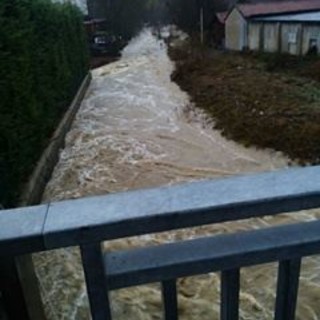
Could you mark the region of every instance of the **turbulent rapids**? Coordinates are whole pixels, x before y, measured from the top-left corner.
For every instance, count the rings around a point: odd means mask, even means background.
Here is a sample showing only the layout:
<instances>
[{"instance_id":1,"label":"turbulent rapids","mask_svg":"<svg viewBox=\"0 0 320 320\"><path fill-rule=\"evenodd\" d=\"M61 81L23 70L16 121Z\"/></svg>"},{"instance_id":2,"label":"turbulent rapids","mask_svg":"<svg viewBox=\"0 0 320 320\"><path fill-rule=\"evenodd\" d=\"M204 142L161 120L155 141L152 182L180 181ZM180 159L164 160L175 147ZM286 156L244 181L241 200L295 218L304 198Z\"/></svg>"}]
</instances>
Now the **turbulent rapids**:
<instances>
[{"instance_id":1,"label":"turbulent rapids","mask_svg":"<svg viewBox=\"0 0 320 320\"><path fill-rule=\"evenodd\" d=\"M168 57L165 43L153 36L151 30L145 30L126 47L119 61L93 71L93 80L66 140L65 148L61 151L60 160L46 189L43 201L53 201L155 186L174 184L192 180L213 178L249 172L265 171L286 167L288 160L280 154L268 150L264 151L243 147L222 137L219 132L212 129L212 122L203 114L195 109L188 97L170 78L174 66ZM88 304L78 250L72 248L34 255L42 293L49 319L89 319ZM106 243L105 248L110 250L147 244L155 244L204 235L231 232L241 230L264 227L271 224L313 219L320 216L319 212L302 212L298 214L284 215L271 218L229 223L132 238ZM275 295L276 269L274 264L242 269L241 298L241 319L271 319ZM190 319L219 319L219 274L210 274L178 280L180 319ZM156 284L112 292L111 299L115 319L162 319L160 289ZM301 289L299 297L298 320L320 319L320 307L317 299L320 293L320 262L315 258L308 258L303 265Z\"/></svg>"}]
</instances>

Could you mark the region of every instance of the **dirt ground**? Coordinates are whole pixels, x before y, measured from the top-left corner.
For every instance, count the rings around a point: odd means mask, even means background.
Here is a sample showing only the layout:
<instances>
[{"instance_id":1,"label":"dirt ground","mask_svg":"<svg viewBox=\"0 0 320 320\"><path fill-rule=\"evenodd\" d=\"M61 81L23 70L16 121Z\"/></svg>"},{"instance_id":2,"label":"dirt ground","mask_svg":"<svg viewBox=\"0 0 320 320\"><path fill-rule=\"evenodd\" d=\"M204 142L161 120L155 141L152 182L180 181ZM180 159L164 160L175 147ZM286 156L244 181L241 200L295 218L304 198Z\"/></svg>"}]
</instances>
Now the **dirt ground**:
<instances>
[{"instance_id":1,"label":"dirt ground","mask_svg":"<svg viewBox=\"0 0 320 320\"><path fill-rule=\"evenodd\" d=\"M188 92L196 106L201 108L213 116L216 128L220 129L225 136L248 146L252 145L263 148L271 148L286 154L293 160L306 164L315 164L320 163L320 62L315 60L298 60L294 58L268 55L260 56L251 54L219 52L207 49L199 49L192 44L186 44L169 49L170 56L176 63L176 70L172 75L172 79L178 83L182 89Z\"/></svg>"}]
</instances>

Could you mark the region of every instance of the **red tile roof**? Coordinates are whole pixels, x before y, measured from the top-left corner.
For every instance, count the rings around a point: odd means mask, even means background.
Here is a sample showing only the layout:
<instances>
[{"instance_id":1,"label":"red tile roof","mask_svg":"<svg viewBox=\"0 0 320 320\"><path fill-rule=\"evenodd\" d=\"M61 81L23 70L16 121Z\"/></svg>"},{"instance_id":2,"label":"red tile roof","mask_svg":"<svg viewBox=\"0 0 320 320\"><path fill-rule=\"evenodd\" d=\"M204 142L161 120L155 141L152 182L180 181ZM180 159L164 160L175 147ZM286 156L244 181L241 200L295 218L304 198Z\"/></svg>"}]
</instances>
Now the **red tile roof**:
<instances>
[{"instance_id":1,"label":"red tile roof","mask_svg":"<svg viewBox=\"0 0 320 320\"><path fill-rule=\"evenodd\" d=\"M229 12L227 11L223 11L225 12L218 12L216 15L218 19L218 20L220 23L224 23L227 16Z\"/></svg>"},{"instance_id":2,"label":"red tile roof","mask_svg":"<svg viewBox=\"0 0 320 320\"><path fill-rule=\"evenodd\" d=\"M244 16L244 17L248 17L266 15L298 12L313 11L320 10L320 0L301 0L300 1L274 2L250 4L237 5L238 8Z\"/></svg>"}]
</instances>

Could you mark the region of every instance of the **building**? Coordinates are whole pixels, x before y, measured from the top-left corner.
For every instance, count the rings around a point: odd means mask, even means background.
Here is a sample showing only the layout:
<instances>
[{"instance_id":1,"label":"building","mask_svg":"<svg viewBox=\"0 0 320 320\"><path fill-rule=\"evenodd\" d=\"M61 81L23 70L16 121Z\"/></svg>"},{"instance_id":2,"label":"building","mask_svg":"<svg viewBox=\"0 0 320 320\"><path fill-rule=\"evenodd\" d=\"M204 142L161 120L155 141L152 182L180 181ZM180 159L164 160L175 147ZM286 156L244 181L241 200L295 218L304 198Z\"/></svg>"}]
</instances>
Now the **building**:
<instances>
[{"instance_id":1,"label":"building","mask_svg":"<svg viewBox=\"0 0 320 320\"><path fill-rule=\"evenodd\" d=\"M275 2L235 5L230 11L218 14L218 19L224 23L225 27L225 45L227 49L234 50L242 50L247 49L255 51L274 52L288 53L296 55L302 55L312 51L320 51L320 0L306 0L300 1Z\"/></svg>"}]
</instances>

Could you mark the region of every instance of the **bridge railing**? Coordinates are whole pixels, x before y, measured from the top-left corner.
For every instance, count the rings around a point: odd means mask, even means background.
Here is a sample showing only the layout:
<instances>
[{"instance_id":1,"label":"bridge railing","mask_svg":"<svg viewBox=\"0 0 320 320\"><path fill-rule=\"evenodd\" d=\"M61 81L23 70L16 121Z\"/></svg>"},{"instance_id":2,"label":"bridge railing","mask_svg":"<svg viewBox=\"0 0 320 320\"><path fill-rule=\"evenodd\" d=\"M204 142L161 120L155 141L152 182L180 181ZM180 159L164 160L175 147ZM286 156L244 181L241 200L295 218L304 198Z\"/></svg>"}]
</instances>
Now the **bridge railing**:
<instances>
[{"instance_id":1,"label":"bridge railing","mask_svg":"<svg viewBox=\"0 0 320 320\"><path fill-rule=\"evenodd\" d=\"M212 272L221 272L221 320L239 320L240 268L275 261L279 263L277 293L274 319L294 319L298 289L301 258L320 253L320 221L304 222L224 235L219 235L155 246L105 253L101 250L101 243L107 240L152 233L276 214L320 207L320 167L315 166L208 181L195 182L174 186L128 192L41 205L34 207L0 211L0 260L38 252L71 246L80 246L92 316L93 319L112 319L109 291L154 282L161 282L162 288L165 320L178 319L176 278Z\"/></svg>"}]
</instances>

